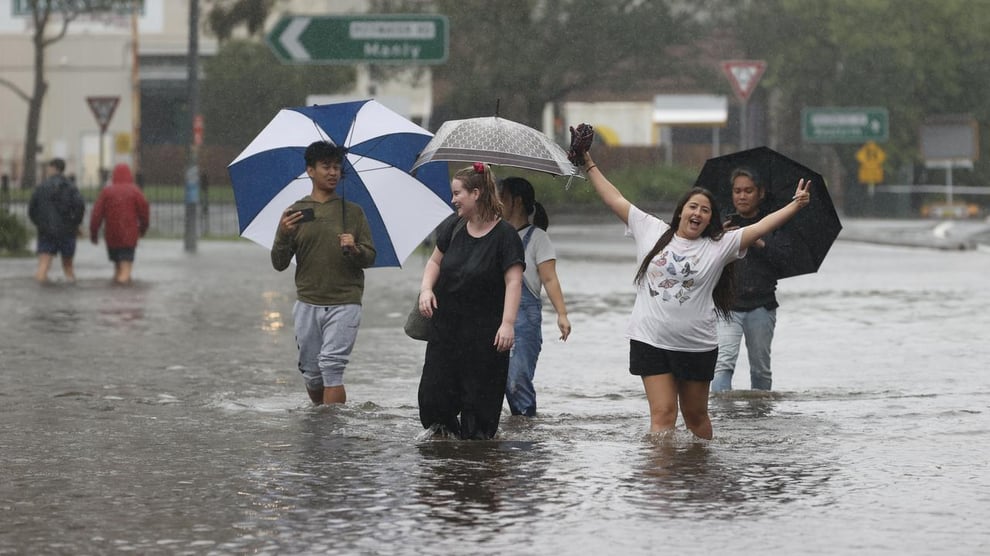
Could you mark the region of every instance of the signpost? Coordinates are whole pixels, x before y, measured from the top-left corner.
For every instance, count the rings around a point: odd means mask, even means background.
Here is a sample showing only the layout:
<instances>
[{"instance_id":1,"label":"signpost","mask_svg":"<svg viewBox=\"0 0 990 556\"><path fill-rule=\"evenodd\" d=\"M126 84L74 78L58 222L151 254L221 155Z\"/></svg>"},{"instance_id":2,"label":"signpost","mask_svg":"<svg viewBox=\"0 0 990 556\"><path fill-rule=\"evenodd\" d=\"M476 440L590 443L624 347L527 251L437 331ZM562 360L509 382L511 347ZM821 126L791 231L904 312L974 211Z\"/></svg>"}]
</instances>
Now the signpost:
<instances>
[{"instance_id":1,"label":"signpost","mask_svg":"<svg viewBox=\"0 0 990 556\"><path fill-rule=\"evenodd\" d=\"M722 69L728 78L733 89L741 103L740 118L740 149L748 149L749 137L747 118L747 107L748 99L756 87L766 68L766 63L762 60L730 60L721 62Z\"/></svg>"},{"instance_id":2,"label":"signpost","mask_svg":"<svg viewBox=\"0 0 990 556\"><path fill-rule=\"evenodd\" d=\"M193 144L195 147L199 147L203 144L204 128L204 120L202 114L196 114L193 119L192 129L193 133Z\"/></svg>"},{"instance_id":3,"label":"signpost","mask_svg":"<svg viewBox=\"0 0 990 556\"><path fill-rule=\"evenodd\" d=\"M883 142L889 139L889 121L887 108L881 107L807 107L802 110L802 136L805 142L820 143L863 143L867 141Z\"/></svg>"},{"instance_id":4,"label":"signpost","mask_svg":"<svg viewBox=\"0 0 990 556\"><path fill-rule=\"evenodd\" d=\"M104 165L104 136L120 99L120 96L94 96L85 98L100 128L99 145L99 157L98 172L100 183L100 187L104 186L107 178L107 174Z\"/></svg>"},{"instance_id":5,"label":"signpost","mask_svg":"<svg viewBox=\"0 0 990 556\"><path fill-rule=\"evenodd\" d=\"M287 63L316 64L388 63L395 64L441 64L447 60L449 26L446 16L427 14L405 15L292 16L283 17L266 36L269 47L278 58Z\"/></svg>"}]
</instances>

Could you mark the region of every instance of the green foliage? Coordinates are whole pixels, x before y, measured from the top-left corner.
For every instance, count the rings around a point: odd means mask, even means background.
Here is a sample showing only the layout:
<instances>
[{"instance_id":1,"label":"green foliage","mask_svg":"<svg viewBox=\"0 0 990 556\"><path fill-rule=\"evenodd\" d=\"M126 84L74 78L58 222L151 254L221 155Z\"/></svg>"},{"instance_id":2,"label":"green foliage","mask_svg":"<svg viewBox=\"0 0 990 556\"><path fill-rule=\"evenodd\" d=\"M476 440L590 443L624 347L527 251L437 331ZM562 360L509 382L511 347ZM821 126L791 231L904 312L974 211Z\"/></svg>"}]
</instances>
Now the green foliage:
<instances>
[{"instance_id":1,"label":"green foliage","mask_svg":"<svg viewBox=\"0 0 990 556\"><path fill-rule=\"evenodd\" d=\"M608 179L618 188L629 201L645 209L660 207L673 206L681 195L693 186L694 181L697 176L695 171L677 166L655 165L646 166L626 166L619 168L606 170ZM536 192L536 199L551 212L564 211L579 211L602 206L600 200L590 183L585 179L573 178L568 185L568 178L551 176L547 174L514 169L496 167L495 173L497 178L501 179L512 176L522 176L532 183Z\"/></svg>"},{"instance_id":2,"label":"green foliage","mask_svg":"<svg viewBox=\"0 0 990 556\"><path fill-rule=\"evenodd\" d=\"M0 254L6 254L23 255L28 254L26 247L28 239L28 232L26 226L22 223L18 217L4 210L0 212Z\"/></svg>"},{"instance_id":3,"label":"green foliage","mask_svg":"<svg viewBox=\"0 0 990 556\"><path fill-rule=\"evenodd\" d=\"M232 40L222 44L217 54L204 64L205 76L202 87L202 108L205 120L211 122L210 144L245 146L273 118L279 109L303 105L308 94L329 94L352 87L355 78L354 69L348 66L328 66L286 65L279 62L265 44L243 40Z\"/></svg>"},{"instance_id":4,"label":"green foliage","mask_svg":"<svg viewBox=\"0 0 990 556\"><path fill-rule=\"evenodd\" d=\"M884 146L890 168L920 162L919 127L928 115L971 113L982 123L984 133L990 120L990 106L984 98L990 84L990 68L983 59L990 46L990 14L986 0L823 0L812 2L801 0L763 0L741 4L727 2L738 9L724 11L750 58L766 59L769 67L761 85L781 94L777 113L782 143L795 144L800 140L800 112L806 106L879 106L888 108L890 119L890 140ZM959 178L985 184L990 176L988 147L984 146L976 172ZM843 160L853 160L858 144L836 147Z\"/></svg>"},{"instance_id":5,"label":"green foliage","mask_svg":"<svg viewBox=\"0 0 990 556\"><path fill-rule=\"evenodd\" d=\"M495 115L496 103L501 116L541 129L544 104L563 100L573 91L595 89L622 91L631 89L638 82L651 81L671 73L674 58L664 55L665 48L689 42L696 27L686 10L674 11L672 1L610 0L437 0L431 3L434 11L448 17L450 30L448 62L433 69L438 83L451 83L450 89L436 94L435 120L443 120ZM377 0L372 8L381 12L424 9L425 3L406 0Z\"/></svg>"},{"instance_id":6,"label":"green foliage","mask_svg":"<svg viewBox=\"0 0 990 556\"><path fill-rule=\"evenodd\" d=\"M207 15L208 26L221 42L229 40L235 27L242 24L246 27L249 37L261 34L264 29L264 24L274 4L274 0L214 0Z\"/></svg>"}]
</instances>

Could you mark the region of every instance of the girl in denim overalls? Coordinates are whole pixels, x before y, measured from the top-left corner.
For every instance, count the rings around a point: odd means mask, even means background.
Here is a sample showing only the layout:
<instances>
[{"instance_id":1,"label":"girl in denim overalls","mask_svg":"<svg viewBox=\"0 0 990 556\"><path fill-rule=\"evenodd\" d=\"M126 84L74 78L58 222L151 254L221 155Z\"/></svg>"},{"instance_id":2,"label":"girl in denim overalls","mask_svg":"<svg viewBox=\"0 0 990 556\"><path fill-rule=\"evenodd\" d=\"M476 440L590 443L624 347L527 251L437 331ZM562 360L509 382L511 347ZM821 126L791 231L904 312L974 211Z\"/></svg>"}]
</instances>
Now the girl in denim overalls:
<instances>
[{"instance_id":1,"label":"girl in denim overalls","mask_svg":"<svg viewBox=\"0 0 990 556\"><path fill-rule=\"evenodd\" d=\"M533 379L542 344L541 290L545 288L549 299L558 315L557 324L561 334L560 339L565 341L572 330L555 267L556 257L554 248L546 232L549 223L547 215L541 204L535 201L534 189L531 183L520 177L509 177L500 182L500 193L505 220L516 227L523 242L526 262L521 299L515 326L515 342L511 352L506 394L510 410L513 415L535 416L537 406Z\"/></svg>"}]
</instances>

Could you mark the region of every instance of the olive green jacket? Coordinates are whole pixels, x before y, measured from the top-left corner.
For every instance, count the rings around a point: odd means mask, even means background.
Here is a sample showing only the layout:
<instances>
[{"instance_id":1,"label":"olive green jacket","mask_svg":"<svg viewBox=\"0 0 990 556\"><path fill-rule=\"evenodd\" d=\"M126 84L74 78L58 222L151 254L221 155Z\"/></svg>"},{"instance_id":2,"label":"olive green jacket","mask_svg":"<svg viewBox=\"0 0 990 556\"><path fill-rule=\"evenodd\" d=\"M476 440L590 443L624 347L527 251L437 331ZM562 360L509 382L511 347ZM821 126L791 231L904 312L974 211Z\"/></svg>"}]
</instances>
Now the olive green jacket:
<instances>
[{"instance_id":1,"label":"olive green jacket","mask_svg":"<svg viewBox=\"0 0 990 556\"><path fill-rule=\"evenodd\" d=\"M364 268L370 267L374 262L376 254L369 225L361 207L354 203L344 201L336 196L323 203L316 202L311 196L307 196L292 205L288 210L293 211L308 208L314 208L315 220L298 224L295 233L284 234L277 230L271 253L272 266L279 271L286 269L294 256L296 260L295 280L298 301L320 306L361 303L364 286ZM354 236L358 252L346 255L340 247L339 236L344 230Z\"/></svg>"}]
</instances>

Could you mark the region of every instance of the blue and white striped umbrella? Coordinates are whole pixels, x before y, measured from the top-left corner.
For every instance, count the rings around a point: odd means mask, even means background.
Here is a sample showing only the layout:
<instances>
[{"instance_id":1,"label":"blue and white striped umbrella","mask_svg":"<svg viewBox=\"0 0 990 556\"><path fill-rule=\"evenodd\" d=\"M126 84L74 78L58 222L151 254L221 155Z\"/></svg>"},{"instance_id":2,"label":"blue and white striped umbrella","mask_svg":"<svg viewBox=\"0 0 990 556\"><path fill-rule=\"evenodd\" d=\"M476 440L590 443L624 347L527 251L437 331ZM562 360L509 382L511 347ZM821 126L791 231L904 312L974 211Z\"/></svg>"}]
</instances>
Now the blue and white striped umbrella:
<instances>
[{"instance_id":1,"label":"blue and white striped umbrella","mask_svg":"<svg viewBox=\"0 0 990 556\"><path fill-rule=\"evenodd\" d=\"M338 195L362 206L370 225L377 253L375 267L400 266L407 257L442 220L451 213L448 169L445 162L420 166L413 177L410 172L417 157L433 135L374 100L360 101L282 109L227 168L233 185L241 236L270 249L282 214L286 208L312 191L312 184L306 172L304 152L309 144L322 140L346 147L348 151L343 168L344 176L337 188Z\"/></svg>"}]
</instances>

